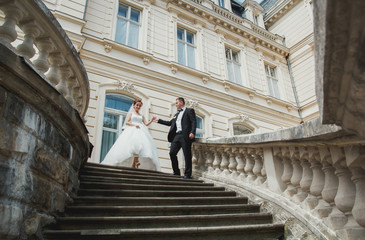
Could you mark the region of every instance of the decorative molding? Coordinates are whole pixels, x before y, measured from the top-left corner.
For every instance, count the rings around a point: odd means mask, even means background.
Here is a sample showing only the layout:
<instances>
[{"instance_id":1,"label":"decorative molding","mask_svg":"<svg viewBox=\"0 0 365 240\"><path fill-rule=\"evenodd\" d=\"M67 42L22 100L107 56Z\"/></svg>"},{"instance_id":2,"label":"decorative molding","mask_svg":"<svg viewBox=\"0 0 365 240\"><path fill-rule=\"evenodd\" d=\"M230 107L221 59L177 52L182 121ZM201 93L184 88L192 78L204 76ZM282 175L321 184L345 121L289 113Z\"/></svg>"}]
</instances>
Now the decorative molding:
<instances>
[{"instance_id":1,"label":"decorative molding","mask_svg":"<svg viewBox=\"0 0 365 240\"><path fill-rule=\"evenodd\" d=\"M171 65L170 68L171 68L171 72L174 74L176 74L178 70L177 66L173 65Z\"/></svg>"},{"instance_id":2,"label":"decorative molding","mask_svg":"<svg viewBox=\"0 0 365 240\"><path fill-rule=\"evenodd\" d=\"M243 114L239 114L238 117L242 123L243 122L249 121L249 117L247 115Z\"/></svg>"},{"instance_id":3,"label":"decorative molding","mask_svg":"<svg viewBox=\"0 0 365 240\"><path fill-rule=\"evenodd\" d=\"M151 59L149 56L144 56L143 59L143 63L146 65L148 65Z\"/></svg>"},{"instance_id":4,"label":"decorative molding","mask_svg":"<svg viewBox=\"0 0 365 240\"><path fill-rule=\"evenodd\" d=\"M272 104L272 100L270 98L266 98L266 101L268 105L271 105Z\"/></svg>"},{"instance_id":5,"label":"decorative molding","mask_svg":"<svg viewBox=\"0 0 365 240\"><path fill-rule=\"evenodd\" d=\"M107 43L107 44L104 45L104 48L105 52L109 53L112 49L112 45Z\"/></svg>"},{"instance_id":6,"label":"decorative molding","mask_svg":"<svg viewBox=\"0 0 365 240\"><path fill-rule=\"evenodd\" d=\"M230 89L231 88L229 83L226 81L224 81L223 84L223 86L226 92L228 92Z\"/></svg>"},{"instance_id":7,"label":"decorative molding","mask_svg":"<svg viewBox=\"0 0 365 240\"><path fill-rule=\"evenodd\" d=\"M118 90L119 90L127 92L130 92L131 93L135 88L134 84L123 80L124 81L118 81L118 88L117 86Z\"/></svg>"},{"instance_id":8,"label":"decorative molding","mask_svg":"<svg viewBox=\"0 0 365 240\"><path fill-rule=\"evenodd\" d=\"M201 78L203 83L206 84L208 83L209 79L210 78L206 76L202 76L202 78Z\"/></svg>"},{"instance_id":9,"label":"decorative molding","mask_svg":"<svg viewBox=\"0 0 365 240\"><path fill-rule=\"evenodd\" d=\"M191 99L190 99L186 101L186 106L194 109L197 109L199 105L199 102L197 101L195 101Z\"/></svg>"}]
</instances>

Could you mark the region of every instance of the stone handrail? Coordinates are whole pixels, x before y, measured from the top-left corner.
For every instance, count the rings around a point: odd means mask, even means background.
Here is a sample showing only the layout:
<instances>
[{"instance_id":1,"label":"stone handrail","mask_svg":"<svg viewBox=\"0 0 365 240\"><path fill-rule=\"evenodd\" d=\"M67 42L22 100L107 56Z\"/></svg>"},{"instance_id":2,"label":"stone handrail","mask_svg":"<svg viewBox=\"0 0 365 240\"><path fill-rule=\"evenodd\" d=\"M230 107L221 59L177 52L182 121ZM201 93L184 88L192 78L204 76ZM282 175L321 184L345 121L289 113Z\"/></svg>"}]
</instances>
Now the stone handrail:
<instances>
[{"instance_id":1,"label":"stone handrail","mask_svg":"<svg viewBox=\"0 0 365 240\"><path fill-rule=\"evenodd\" d=\"M89 84L86 71L79 56L65 32L51 13L41 0L16 0L12 1L6 0L0 0L0 7L5 19L4 23L0 28L0 43L6 46L10 49L26 59L31 68L35 69L39 74L63 95L71 106L77 110L83 118L88 107L89 97ZM22 32L16 32L20 29Z\"/></svg>"},{"instance_id":2,"label":"stone handrail","mask_svg":"<svg viewBox=\"0 0 365 240\"><path fill-rule=\"evenodd\" d=\"M290 222L293 218L302 223L307 228L319 239L359 239L365 231L365 162L364 141L353 140L353 136L345 136L343 132L334 126L320 126L319 119L296 127L276 132L256 135L227 138L207 139L198 139L193 146L193 158L194 174L208 181L214 181L218 184L224 184L237 187L251 193L254 198L258 196L265 201L269 202L288 212L290 217L275 220ZM312 131L321 128L316 132ZM291 227L296 228L297 224Z\"/></svg>"}]
</instances>

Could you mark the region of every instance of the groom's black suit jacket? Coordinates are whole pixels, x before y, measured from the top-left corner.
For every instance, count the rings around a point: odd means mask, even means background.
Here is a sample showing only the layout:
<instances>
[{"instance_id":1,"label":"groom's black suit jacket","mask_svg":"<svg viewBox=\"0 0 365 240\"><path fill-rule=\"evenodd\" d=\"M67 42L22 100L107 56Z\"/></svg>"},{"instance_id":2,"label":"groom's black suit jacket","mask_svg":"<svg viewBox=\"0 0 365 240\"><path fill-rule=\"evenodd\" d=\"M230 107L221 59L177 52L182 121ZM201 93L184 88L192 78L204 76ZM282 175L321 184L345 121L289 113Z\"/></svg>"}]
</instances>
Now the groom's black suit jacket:
<instances>
[{"instance_id":1,"label":"groom's black suit jacket","mask_svg":"<svg viewBox=\"0 0 365 240\"><path fill-rule=\"evenodd\" d=\"M196 117L194 109L190 108L186 108L183 114L181 122L182 126L182 133L186 142L191 142L195 140L189 138L190 133L193 133L195 137L196 129ZM168 142L172 142L176 134L177 127L176 124L177 117L179 113L178 111L170 121L167 121L159 119L158 122L159 123L164 125L171 126L168 135Z\"/></svg>"}]
</instances>

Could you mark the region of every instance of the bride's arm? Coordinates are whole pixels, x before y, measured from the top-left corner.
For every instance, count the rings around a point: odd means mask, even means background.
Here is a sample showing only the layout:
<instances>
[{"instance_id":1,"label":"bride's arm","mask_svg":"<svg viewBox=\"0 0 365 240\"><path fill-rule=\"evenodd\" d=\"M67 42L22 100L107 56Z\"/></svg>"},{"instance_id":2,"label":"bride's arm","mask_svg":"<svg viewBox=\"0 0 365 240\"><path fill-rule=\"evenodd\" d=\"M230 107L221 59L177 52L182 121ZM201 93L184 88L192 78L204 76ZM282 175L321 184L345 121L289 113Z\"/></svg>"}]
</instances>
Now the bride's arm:
<instances>
[{"instance_id":1,"label":"bride's arm","mask_svg":"<svg viewBox=\"0 0 365 240\"><path fill-rule=\"evenodd\" d=\"M145 116L141 117L143 118L143 123L147 126L149 126L154 120L154 118L153 118L148 122L145 121L147 120L143 117Z\"/></svg>"},{"instance_id":2,"label":"bride's arm","mask_svg":"<svg viewBox=\"0 0 365 240\"><path fill-rule=\"evenodd\" d=\"M139 128L139 126L135 124L134 125L131 121L131 117L132 113L128 113L128 114L125 121L126 121L126 125L130 126L134 126L138 128Z\"/></svg>"}]
</instances>

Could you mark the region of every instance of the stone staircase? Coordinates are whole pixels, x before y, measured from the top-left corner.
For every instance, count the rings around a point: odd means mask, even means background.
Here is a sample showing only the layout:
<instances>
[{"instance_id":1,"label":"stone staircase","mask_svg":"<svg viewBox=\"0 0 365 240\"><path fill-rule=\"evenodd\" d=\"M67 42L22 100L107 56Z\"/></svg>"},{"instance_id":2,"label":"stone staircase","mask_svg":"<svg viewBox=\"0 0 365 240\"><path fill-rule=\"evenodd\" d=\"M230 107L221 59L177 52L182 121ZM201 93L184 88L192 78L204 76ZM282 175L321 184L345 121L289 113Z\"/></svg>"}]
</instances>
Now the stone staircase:
<instances>
[{"instance_id":1,"label":"stone staircase","mask_svg":"<svg viewBox=\"0 0 365 240\"><path fill-rule=\"evenodd\" d=\"M216 187L212 184L192 179L185 179L163 173L139 169L115 167L91 163L87 163L80 173L80 188L72 206L67 207L63 215L58 217L56 223L47 227L43 232L45 239L86 239L90 240L117 239L167 239L171 240L206 239L212 240L221 239L283 239L284 231L284 224L272 224L272 214L260 213L260 205L247 204L248 199L244 197L238 197L234 191L227 191L221 187Z\"/></svg>"}]
</instances>

